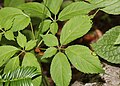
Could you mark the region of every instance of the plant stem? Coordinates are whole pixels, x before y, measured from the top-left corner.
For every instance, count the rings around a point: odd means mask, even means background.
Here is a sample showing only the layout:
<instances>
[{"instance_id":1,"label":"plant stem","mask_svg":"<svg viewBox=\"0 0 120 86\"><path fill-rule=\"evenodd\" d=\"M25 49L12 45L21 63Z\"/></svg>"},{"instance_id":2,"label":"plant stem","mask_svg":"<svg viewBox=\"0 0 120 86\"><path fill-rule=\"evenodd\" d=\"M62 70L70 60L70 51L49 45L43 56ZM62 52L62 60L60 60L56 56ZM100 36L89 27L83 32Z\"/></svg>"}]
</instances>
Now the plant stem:
<instances>
[{"instance_id":1,"label":"plant stem","mask_svg":"<svg viewBox=\"0 0 120 86\"><path fill-rule=\"evenodd\" d=\"M30 22L31 29L33 37L33 38L35 41L35 37L33 27L32 23Z\"/></svg>"}]
</instances>

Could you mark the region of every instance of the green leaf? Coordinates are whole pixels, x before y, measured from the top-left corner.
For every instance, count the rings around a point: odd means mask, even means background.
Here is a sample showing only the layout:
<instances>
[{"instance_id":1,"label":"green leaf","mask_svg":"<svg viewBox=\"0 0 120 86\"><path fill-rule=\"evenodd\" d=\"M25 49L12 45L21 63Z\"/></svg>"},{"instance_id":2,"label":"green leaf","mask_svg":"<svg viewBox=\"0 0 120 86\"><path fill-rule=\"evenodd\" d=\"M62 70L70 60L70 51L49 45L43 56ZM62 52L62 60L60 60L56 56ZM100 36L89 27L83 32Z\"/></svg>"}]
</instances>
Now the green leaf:
<instances>
[{"instance_id":1,"label":"green leaf","mask_svg":"<svg viewBox=\"0 0 120 86\"><path fill-rule=\"evenodd\" d=\"M22 66L32 66L36 67L39 72L41 72L41 69L36 57L35 56L34 54L27 52L24 57L22 64Z\"/></svg>"},{"instance_id":2,"label":"green leaf","mask_svg":"<svg viewBox=\"0 0 120 86\"><path fill-rule=\"evenodd\" d=\"M51 66L50 72L51 74L52 79L53 79L57 86L68 86L70 82L71 78L71 70L70 65L67 59L67 57L62 53L60 52L56 54L52 61Z\"/></svg>"},{"instance_id":3,"label":"green leaf","mask_svg":"<svg viewBox=\"0 0 120 86\"><path fill-rule=\"evenodd\" d=\"M51 57L56 54L57 50L55 47L51 47L47 49L44 54L42 58L41 59L47 58Z\"/></svg>"},{"instance_id":4,"label":"green leaf","mask_svg":"<svg viewBox=\"0 0 120 86\"><path fill-rule=\"evenodd\" d=\"M33 86L40 86L39 82L40 84L42 81L42 76L40 76L38 77L33 80L32 79Z\"/></svg>"},{"instance_id":5,"label":"green leaf","mask_svg":"<svg viewBox=\"0 0 120 86\"><path fill-rule=\"evenodd\" d=\"M41 33L43 33L47 31L50 27L51 20L47 20L49 19L45 20L44 21L40 23L39 28L41 29Z\"/></svg>"},{"instance_id":6,"label":"green leaf","mask_svg":"<svg viewBox=\"0 0 120 86\"><path fill-rule=\"evenodd\" d=\"M93 5L85 2L75 2L71 4L64 8L60 13L58 17L58 21L59 20L63 21L71 18L75 16L81 15L85 15L86 14L87 15L91 10L95 8Z\"/></svg>"},{"instance_id":7,"label":"green leaf","mask_svg":"<svg viewBox=\"0 0 120 86\"><path fill-rule=\"evenodd\" d=\"M29 50L33 49L36 45L36 40L31 40L27 42L25 48L25 50Z\"/></svg>"},{"instance_id":8,"label":"green leaf","mask_svg":"<svg viewBox=\"0 0 120 86\"><path fill-rule=\"evenodd\" d=\"M112 63L118 63L119 65L120 61L120 53L119 55L120 51L120 46L119 45L115 45L115 43L119 36L120 32L120 26L115 26L117 27L114 27L105 33L96 43L92 44L92 46L96 53L102 58Z\"/></svg>"},{"instance_id":9,"label":"green leaf","mask_svg":"<svg viewBox=\"0 0 120 86\"><path fill-rule=\"evenodd\" d=\"M0 66L1 66L13 56L19 49L13 46L0 46Z\"/></svg>"},{"instance_id":10,"label":"green leaf","mask_svg":"<svg viewBox=\"0 0 120 86\"><path fill-rule=\"evenodd\" d=\"M57 46L58 44L58 40L56 36L55 38L55 36L51 34L46 34L48 35L42 35L43 40L46 45L49 46Z\"/></svg>"},{"instance_id":11,"label":"green leaf","mask_svg":"<svg viewBox=\"0 0 120 86\"><path fill-rule=\"evenodd\" d=\"M7 7L16 7L21 4L25 3L25 0L4 0L4 6Z\"/></svg>"},{"instance_id":12,"label":"green leaf","mask_svg":"<svg viewBox=\"0 0 120 86\"><path fill-rule=\"evenodd\" d=\"M95 8L101 8L101 10L109 14L113 14L116 15L120 14L120 7L119 3L120 5L120 0L90 0L89 2L94 5L97 7Z\"/></svg>"},{"instance_id":13,"label":"green leaf","mask_svg":"<svg viewBox=\"0 0 120 86\"><path fill-rule=\"evenodd\" d=\"M24 48L27 42L27 39L26 38L22 33L18 32L17 40L17 44L18 43L20 47Z\"/></svg>"},{"instance_id":14,"label":"green leaf","mask_svg":"<svg viewBox=\"0 0 120 86\"><path fill-rule=\"evenodd\" d=\"M64 1L62 0L43 0L45 5L49 8L52 13L56 15L59 11L62 3Z\"/></svg>"},{"instance_id":15,"label":"green leaf","mask_svg":"<svg viewBox=\"0 0 120 86\"><path fill-rule=\"evenodd\" d=\"M102 11L103 11L109 14L119 15L120 13L120 0L116 0L116 2L111 4L108 4L110 5L102 9ZM113 1L114 1L115 0L113 0Z\"/></svg>"},{"instance_id":16,"label":"green leaf","mask_svg":"<svg viewBox=\"0 0 120 86\"><path fill-rule=\"evenodd\" d=\"M6 39L11 40L15 40L14 37L14 35L12 31L10 30L6 32L5 31L5 35L4 33Z\"/></svg>"},{"instance_id":17,"label":"green leaf","mask_svg":"<svg viewBox=\"0 0 120 86\"><path fill-rule=\"evenodd\" d=\"M55 22L53 22L50 26L50 32L54 35L57 33L58 29L58 24Z\"/></svg>"},{"instance_id":18,"label":"green leaf","mask_svg":"<svg viewBox=\"0 0 120 86\"><path fill-rule=\"evenodd\" d=\"M32 66L36 67L39 73L41 73L41 69L36 57L35 56L34 54L28 52L28 53L25 54L22 64L22 66ZM41 77L40 76L34 80L33 81L34 86L40 86L41 81Z\"/></svg>"},{"instance_id":19,"label":"green leaf","mask_svg":"<svg viewBox=\"0 0 120 86\"><path fill-rule=\"evenodd\" d=\"M19 9L11 7L7 7L0 9L0 22L1 28L4 28L6 30L10 29L13 23L14 17L18 15L23 15L24 13Z\"/></svg>"},{"instance_id":20,"label":"green leaf","mask_svg":"<svg viewBox=\"0 0 120 86\"><path fill-rule=\"evenodd\" d=\"M60 40L61 45L65 45L71 42L76 39L81 37L87 33L90 29L92 25L90 18L87 16L77 16L75 17L70 19L64 26L61 33Z\"/></svg>"},{"instance_id":21,"label":"green leaf","mask_svg":"<svg viewBox=\"0 0 120 86\"><path fill-rule=\"evenodd\" d=\"M33 67L28 66L26 67L21 67L16 69L12 71L2 75L2 82L4 82L5 86L27 86L25 85L29 86L33 86L32 82L32 78L34 78L40 75L40 73L35 69L37 68ZM35 85L38 86L40 85Z\"/></svg>"},{"instance_id":22,"label":"green leaf","mask_svg":"<svg viewBox=\"0 0 120 86\"><path fill-rule=\"evenodd\" d=\"M120 33L114 44L117 45L119 45L120 43Z\"/></svg>"},{"instance_id":23,"label":"green leaf","mask_svg":"<svg viewBox=\"0 0 120 86\"><path fill-rule=\"evenodd\" d=\"M35 2L28 2L30 3L26 3L19 6L18 8L22 10L28 15L32 17L37 17L42 18L42 19L46 17L50 17L51 15L49 11L43 4Z\"/></svg>"},{"instance_id":24,"label":"green leaf","mask_svg":"<svg viewBox=\"0 0 120 86\"><path fill-rule=\"evenodd\" d=\"M11 29L13 31L19 31L24 29L29 25L30 21L30 17L29 17L26 15L19 15L17 16L16 16Z\"/></svg>"},{"instance_id":25,"label":"green leaf","mask_svg":"<svg viewBox=\"0 0 120 86\"><path fill-rule=\"evenodd\" d=\"M20 68L19 63L19 57L17 56L12 58L11 58L9 62L5 65L4 72L7 73L10 71L12 71L18 68L19 66Z\"/></svg>"},{"instance_id":26,"label":"green leaf","mask_svg":"<svg viewBox=\"0 0 120 86\"><path fill-rule=\"evenodd\" d=\"M72 45L74 46L69 46L65 51L65 52L67 55L70 61L76 69L77 69L82 72L87 73L103 73L104 72L102 68L99 60L97 56L92 55L92 51L90 50L88 50L90 49L86 47L81 45Z\"/></svg>"}]
</instances>

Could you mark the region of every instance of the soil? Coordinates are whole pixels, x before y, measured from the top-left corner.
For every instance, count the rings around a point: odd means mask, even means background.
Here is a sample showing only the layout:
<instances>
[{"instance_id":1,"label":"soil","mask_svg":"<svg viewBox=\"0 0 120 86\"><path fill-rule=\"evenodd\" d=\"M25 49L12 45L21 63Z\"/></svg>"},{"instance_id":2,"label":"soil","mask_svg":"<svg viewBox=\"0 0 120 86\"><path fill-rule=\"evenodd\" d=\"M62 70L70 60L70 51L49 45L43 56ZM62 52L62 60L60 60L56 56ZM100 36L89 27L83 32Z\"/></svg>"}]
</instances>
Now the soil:
<instances>
[{"instance_id":1,"label":"soil","mask_svg":"<svg viewBox=\"0 0 120 86\"><path fill-rule=\"evenodd\" d=\"M103 67L105 71L105 74L99 74L95 76L90 76L88 73L86 81L87 80L88 80L85 84L84 82L85 78L84 80L85 77L81 77L72 84L71 86L120 86L120 66L119 65L117 66L113 65L115 66L105 63L103 63L104 67Z\"/></svg>"}]
</instances>

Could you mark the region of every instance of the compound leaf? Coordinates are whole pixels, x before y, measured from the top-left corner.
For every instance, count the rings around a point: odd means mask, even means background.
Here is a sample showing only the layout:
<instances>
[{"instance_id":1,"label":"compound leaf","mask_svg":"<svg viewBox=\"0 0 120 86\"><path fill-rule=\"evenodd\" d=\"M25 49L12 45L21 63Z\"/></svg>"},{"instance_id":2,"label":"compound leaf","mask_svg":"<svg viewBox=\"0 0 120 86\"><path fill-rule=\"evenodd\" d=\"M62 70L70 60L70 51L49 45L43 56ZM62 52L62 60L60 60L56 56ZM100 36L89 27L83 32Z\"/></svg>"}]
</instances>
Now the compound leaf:
<instances>
[{"instance_id":1,"label":"compound leaf","mask_svg":"<svg viewBox=\"0 0 120 86\"><path fill-rule=\"evenodd\" d=\"M115 45L115 43L119 36L120 32L120 26L115 26L117 27L114 27L105 33L97 42L92 44L92 46L96 53L102 58L112 63L118 63L119 65L120 61L120 53L119 55L120 51L120 47L118 43L118 45Z\"/></svg>"},{"instance_id":2,"label":"compound leaf","mask_svg":"<svg viewBox=\"0 0 120 86\"><path fill-rule=\"evenodd\" d=\"M43 40L46 45L49 46L57 46L58 44L58 40L56 36L55 38L55 36L51 34L46 34L48 35L42 35Z\"/></svg>"},{"instance_id":3,"label":"compound leaf","mask_svg":"<svg viewBox=\"0 0 120 86\"><path fill-rule=\"evenodd\" d=\"M70 65L67 59L67 57L62 53L60 52L56 54L52 61L51 66L50 72L51 74L52 79L53 79L57 86L68 86L71 79L71 70Z\"/></svg>"},{"instance_id":4,"label":"compound leaf","mask_svg":"<svg viewBox=\"0 0 120 86\"><path fill-rule=\"evenodd\" d=\"M0 46L0 66L1 66L13 56L19 49L13 46Z\"/></svg>"},{"instance_id":5,"label":"compound leaf","mask_svg":"<svg viewBox=\"0 0 120 86\"><path fill-rule=\"evenodd\" d=\"M90 49L86 47L81 45L72 45L74 46L69 46L65 51L66 54L70 61L76 69L77 69L82 72L87 73L103 73L104 72L102 68L99 60L97 56L92 55L92 51L88 50Z\"/></svg>"},{"instance_id":6,"label":"compound leaf","mask_svg":"<svg viewBox=\"0 0 120 86\"><path fill-rule=\"evenodd\" d=\"M62 3L64 1L62 0L44 0L44 4L49 8L52 13L56 15L59 11Z\"/></svg>"},{"instance_id":7,"label":"compound leaf","mask_svg":"<svg viewBox=\"0 0 120 86\"><path fill-rule=\"evenodd\" d=\"M60 13L58 17L58 21L59 20L63 21L69 19L75 16L81 15L85 15L86 14L87 15L91 10L95 8L92 4L89 4L85 2L75 2L71 4L64 8Z\"/></svg>"},{"instance_id":8,"label":"compound leaf","mask_svg":"<svg viewBox=\"0 0 120 86\"><path fill-rule=\"evenodd\" d=\"M78 38L81 37L87 33L90 29L92 25L90 18L87 16L77 16L75 17L70 19L64 26L61 33L60 40L61 45L65 45Z\"/></svg>"}]
</instances>

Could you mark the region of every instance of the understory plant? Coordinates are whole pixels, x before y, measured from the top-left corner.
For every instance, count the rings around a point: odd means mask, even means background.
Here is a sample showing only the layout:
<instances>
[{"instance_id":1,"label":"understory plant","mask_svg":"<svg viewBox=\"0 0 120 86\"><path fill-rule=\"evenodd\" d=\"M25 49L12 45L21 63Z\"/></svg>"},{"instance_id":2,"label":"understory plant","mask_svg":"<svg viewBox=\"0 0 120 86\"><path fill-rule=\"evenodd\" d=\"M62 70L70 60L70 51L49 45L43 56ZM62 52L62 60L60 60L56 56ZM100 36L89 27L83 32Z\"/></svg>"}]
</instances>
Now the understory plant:
<instances>
[{"instance_id":1,"label":"understory plant","mask_svg":"<svg viewBox=\"0 0 120 86\"><path fill-rule=\"evenodd\" d=\"M51 63L50 70L50 74L52 79L57 86L69 86L71 80L72 75L71 66L74 66L78 70L84 73L91 73L89 74L98 73L104 73L99 59L97 54L108 61L115 63L120 63L120 46L119 48L120 40L120 26L115 27L109 31L96 43L92 44L92 46L95 52L92 51L87 47L83 45L73 45L71 42L83 36L91 29L92 25L92 20L96 14L99 10L103 11L109 14L118 15L120 14L120 7L119 9L120 0L91 0L87 1L77 0L73 1L53 0L44 0L40 3L36 2L27 2L26 4L24 0L4 0L4 7L0 9L0 73L1 71L0 78L0 86L49 86L47 79L43 72L42 63ZM93 10L97 11L92 15L88 15L88 13ZM64 24L63 26L59 26L59 22L63 22Z\"/></svg>"}]
</instances>

